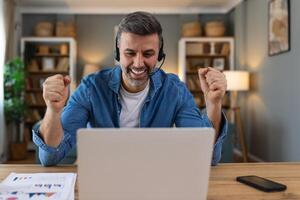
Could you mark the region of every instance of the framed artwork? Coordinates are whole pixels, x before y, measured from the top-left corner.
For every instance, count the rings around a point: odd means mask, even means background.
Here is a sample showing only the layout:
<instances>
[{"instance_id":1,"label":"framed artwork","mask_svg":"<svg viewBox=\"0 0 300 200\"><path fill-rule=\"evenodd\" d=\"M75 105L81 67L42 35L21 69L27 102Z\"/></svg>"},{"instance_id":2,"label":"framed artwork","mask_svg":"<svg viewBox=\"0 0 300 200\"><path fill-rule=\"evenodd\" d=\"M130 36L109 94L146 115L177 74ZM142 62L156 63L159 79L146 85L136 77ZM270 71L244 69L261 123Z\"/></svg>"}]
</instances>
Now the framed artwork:
<instances>
[{"instance_id":1,"label":"framed artwork","mask_svg":"<svg viewBox=\"0 0 300 200\"><path fill-rule=\"evenodd\" d=\"M290 49L290 0L271 0L269 1L268 28L268 52L270 56L271 56L285 52L289 51Z\"/></svg>"},{"instance_id":2,"label":"framed artwork","mask_svg":"<svg viewBox=\"0 0 300 200\"><path fill-rule=\"evenodd\" d=\"M213 59L213 68L217 69L221 71L224 70L225 66L225 58L217 58Z\"/></svg>"}]
</instances>

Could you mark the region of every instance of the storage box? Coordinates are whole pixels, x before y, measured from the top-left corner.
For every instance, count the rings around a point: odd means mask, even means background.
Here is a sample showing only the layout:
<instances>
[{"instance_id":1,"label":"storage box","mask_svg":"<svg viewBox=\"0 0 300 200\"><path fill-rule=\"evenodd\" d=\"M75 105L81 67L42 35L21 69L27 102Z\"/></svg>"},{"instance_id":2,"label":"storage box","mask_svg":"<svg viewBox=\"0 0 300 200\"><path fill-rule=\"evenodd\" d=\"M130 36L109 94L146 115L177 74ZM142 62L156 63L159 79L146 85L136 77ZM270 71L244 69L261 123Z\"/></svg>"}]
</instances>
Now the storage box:
<instances>
[{"instance_id":1,"label":"storage box","mask_svg":"<svg viewBox=\"0 0 300 200\"><path fill-rule=\"evenodd\" d=\"M205 52L203 51L204 49L204 44L202 43L188 43L186 49L186 55L201 55Z\"/></svg>"},{"instance_id":2,"label":"storage box","mask_svg":"<svg viewBox=\"0 0 300 200\"><path fill-rule=\"evenodd\" d=\"M37 54L40 55L46 55L50 53L49 50L49 46L47 45L40 45L38 46L38 50Z\"/></svg>"}]
</instances>

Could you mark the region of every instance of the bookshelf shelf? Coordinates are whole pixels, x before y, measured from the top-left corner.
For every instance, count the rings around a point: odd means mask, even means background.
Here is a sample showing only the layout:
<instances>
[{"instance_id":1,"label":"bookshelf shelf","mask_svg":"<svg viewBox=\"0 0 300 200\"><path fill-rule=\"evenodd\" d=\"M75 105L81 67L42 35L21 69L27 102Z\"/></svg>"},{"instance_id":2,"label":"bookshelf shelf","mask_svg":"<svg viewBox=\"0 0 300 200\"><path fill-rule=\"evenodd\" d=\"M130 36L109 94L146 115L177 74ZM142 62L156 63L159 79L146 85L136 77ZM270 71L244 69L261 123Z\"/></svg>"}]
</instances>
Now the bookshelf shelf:
<instances>
[{"instance_id":1,"label":"bookshelf shelf","mask_svg":"<svg viewBox=\"0 0 300 200\"><path fill-rule=\"evenodd\" d=\"M28 74L35 75L48 75L61 74L66 75L70 73L67 71L54 71L56 70L50 71L50 70L48 71L27 71Z\"/></svg>"},{"instance_id":2,"label":"bookshelf shelf","mask_svg":"<svg viewBox=\"0 0 300 200\"><path fill-rule=\"evenodd\" d=\"M41 93L44 91L42 89L36 88L32 88L30 89L26 89L26 93L31 93L29 92L34 93Z\"/></svg>"},{"instance_id":3,"label":"bookshelf shelf","mask_svg":"<svg viewBox=\"0 0 300 200\"><path fill-rule=\"evenodd\" d=\"M70 57L70 55L66 55L54 54L36 54L33 56L38 57Z\"/></svg>"},{"instance_id":4,"label":"bookshelf shelf","mask_svg":"<svg viewBox=\"0 0 300 200\"><path fill-rule=\"evenodd\" d=\"M198 71L187 71L186 73L187 77L189 75L197 75L198 73Z\"/></svg>"},{"instance_id":5,"label":"bookshelf shelf","mask_svg":"<svg viewBox=\"0 0 300 200\"><path fill-rule=\"evenodd\" d=\"M187 60L188 59L199 58L215 58L222 57L226 58L227 56L228 55L218 54L204 54L202 55L186 55Z\"/></svg>"},{"instance_id":6,"label":"bookshelf shelf","mask_svg":"<svg viewBox=\"0 0 300 200\"><path fill-rule=\"evenodd\" d=\"M198 90L194 89L196 90L190 90L190 92L195 93L202 93L202 91L200 90Z\"/></svg>"},{"instance_id":7,"label":"bookshelf shelf","mask_svg":"<svg viewBox=\"0 0 300 200\"><path fill-rule=\"evenodd\" d=\"M44 104L37 104L33 105L27 105L28 107L33 108L43 108L43 109L47 106Z\"/></svg>"}]
</instances>

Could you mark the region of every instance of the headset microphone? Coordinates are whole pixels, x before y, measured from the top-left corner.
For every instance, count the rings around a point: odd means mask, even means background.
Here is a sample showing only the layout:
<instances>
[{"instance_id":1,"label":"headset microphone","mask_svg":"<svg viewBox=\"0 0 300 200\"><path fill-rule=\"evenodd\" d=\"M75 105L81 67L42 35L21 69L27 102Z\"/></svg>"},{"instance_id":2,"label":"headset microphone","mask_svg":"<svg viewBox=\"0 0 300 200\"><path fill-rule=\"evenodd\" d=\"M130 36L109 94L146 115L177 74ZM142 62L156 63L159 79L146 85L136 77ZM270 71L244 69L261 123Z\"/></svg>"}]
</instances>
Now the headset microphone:
<instances>
[{"instance_id":1,"label":"headset microphone","mask_svg":"<svg viewBox=\"0 0 300 200\"><path fill-rule=\"evenodd\" d=\"M164 63L166 55L164 54L163 54L161 59L162 61L159 67L158 68L154 68L154 70L153 71L149 73L149 77L150 76L154 75L157 71L159 71Z\"/></svg>"}]
</instances>

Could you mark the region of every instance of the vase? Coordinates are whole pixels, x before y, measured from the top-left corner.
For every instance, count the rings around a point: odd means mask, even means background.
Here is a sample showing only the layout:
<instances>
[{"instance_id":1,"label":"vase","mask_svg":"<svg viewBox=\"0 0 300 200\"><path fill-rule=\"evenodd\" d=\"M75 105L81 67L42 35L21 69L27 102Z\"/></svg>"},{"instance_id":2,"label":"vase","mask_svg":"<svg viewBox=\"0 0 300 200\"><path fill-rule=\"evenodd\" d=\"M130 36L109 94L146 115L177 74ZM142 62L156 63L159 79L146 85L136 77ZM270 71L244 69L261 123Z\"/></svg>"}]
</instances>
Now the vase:
<instances>
[{"instance_id":1,"label":"vase","mask_svg":"<svg viewBox=\"0 0 300 200\"><path fill-rule=\"evenodd\" d=\"M13 122L8 123L7 128L7 132L9 135L9 139L10 147L9 145L10 156L10 160L21 160L26 159L27 155L27 141L24 140L24 124L21 122L17 121L13 121Z\"/></svg>"}]
</instances>

